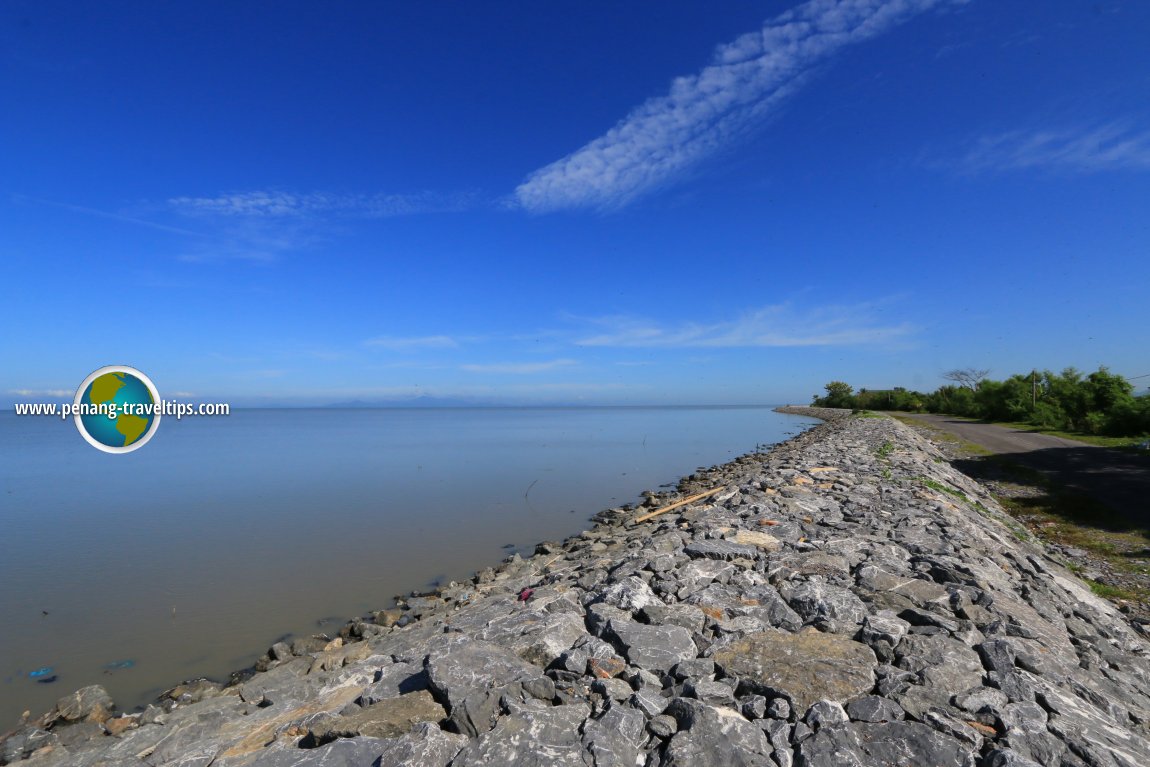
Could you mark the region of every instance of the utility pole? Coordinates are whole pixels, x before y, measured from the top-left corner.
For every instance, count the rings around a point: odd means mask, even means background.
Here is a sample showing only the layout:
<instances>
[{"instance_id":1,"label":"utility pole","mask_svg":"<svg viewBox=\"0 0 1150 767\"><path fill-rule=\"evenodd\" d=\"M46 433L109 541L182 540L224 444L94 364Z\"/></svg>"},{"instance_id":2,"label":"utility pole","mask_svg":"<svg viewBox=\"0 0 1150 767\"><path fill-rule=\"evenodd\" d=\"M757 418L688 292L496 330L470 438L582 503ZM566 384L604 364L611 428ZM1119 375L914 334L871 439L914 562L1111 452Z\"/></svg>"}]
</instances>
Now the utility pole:
<instances>
[{"instance_id":1,"label":"utility pole","mask_svg":"<svg viewBox=\"0 0 1150 767\"><path fill-rule=\"evenodd\" d=\"M1032 410L1036 409L1036 371L1032 369Z\"/></svg>"}]
</instances>

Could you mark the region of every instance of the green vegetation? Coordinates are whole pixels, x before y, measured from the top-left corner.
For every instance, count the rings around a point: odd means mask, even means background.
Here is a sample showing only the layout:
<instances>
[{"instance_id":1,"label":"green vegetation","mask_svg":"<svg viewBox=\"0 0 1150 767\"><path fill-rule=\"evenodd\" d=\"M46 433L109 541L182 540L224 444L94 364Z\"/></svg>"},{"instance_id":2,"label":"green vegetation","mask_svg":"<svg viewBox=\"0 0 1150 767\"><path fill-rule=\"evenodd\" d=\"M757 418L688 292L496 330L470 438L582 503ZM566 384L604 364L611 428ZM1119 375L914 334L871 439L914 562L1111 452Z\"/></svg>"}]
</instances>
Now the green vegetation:
<instances>
[{"instance_id":1,"label":"green vegetation","mask_svg":"<svg viewBox=\"0 0 1150 767\"><path fill-rule=\"evenodd\" d=\"M1094 594L1100 597L1111 600L1139 601L1144 598L1143 594L1129 590L1088 579L1084 579L1086 583Z\"/></svg>"},{"instance_id":2,"label":"green vegetation","mask_svg":"<svg viewBox=\"0 0 1150 767\"><path fill-rule=\"evenodd\" d=\"M902 416L895 414L894 418L914 428L929 431L934 442L946 442L969 455L988 456L994 454L990 450L965 440L931 423L906 416ZM945 462L944 460L935 459L939 462Z\"/></svg>"},{"instance_id":3,"label":"green vegetation","mask_svg":"<svg viewBox=\"0 0 1150 767\"><path fill-rule=\"evenodd\" d=\"M1038 538L1051 543L1081 549L1089 553L1094 561L1104 561L1112 571L1137 578L1150 576L1150 530L1142 529L1105 505L1083 494L1058 485L1041 472L1019 465L1006 456L996 455L923 421L894 415L914 427L931 431L933 439L949 442L966 457L974 458L973 466L985 465L985 476L996 480L992 487L996 499L1008 515L994 513L978 502L971 502L957 490L925 477L918 478L925 487L969 501L979 513L1005 524L1015 536L1023 540ZM1123 588L1087 580L1094 592L1104 598L1135 601L1150 605L1150 587L1136 585ZM1085 566L1071 562L1068 569L1077 574L1088 572ZM984 472L976 470L975 479Z\"/></svg>"},{"instance_id":4,"label":"green vegetation","mask_svg":"<svg viewBox=\"0 0 1150 767\"><path fill-rule=\"evenodd\" d=\"M894 445L889 441L885 441L876 451L878 457L884 458L890 455L894 449Z\"/></svg>"},{"instance_id":5,"label":"green vegetation","mask_svg":"<svg viewBox=\"0 0 1150 767\"><path fill-rule=\"evenodd\" d=\"M1023 541L1033 540L1033 535L1021 524L1011 517L994 513L980 502L971 500L966 494L959 490L923 476L920 480L924 486L934 490L951 496L966 503L975 509L981 515L1006 526L1013 535Z\"/></svg>"},{"instance_id":6,"label":"green vegetation","mask_svg":"<svg viewBox=\"0 0 1150 767\"><path fill-rule=\"evenodd\" d=\"M850 384L838 380L825 384L826 396L814 396L813 406L874 410L944 413L1052 431L1074 439L1089 437L1112 440L1107 446L1131 444L1131 439L1114 439L1150 436L1150 393L1134 396L1134 386L1125 378L1102 367L1087 376L1072 367L1055 374L1048 370L1013 375L1003 381L989 380L983 370L955 370L944 374L944 378L955 382L926 394L897 387L890 390L859 390L856 394Z\"/></svg>"},{"instance_id":7,"label":"green vegetation","mask_svg":"<svg viewBox=\"0 0 1150 767\"><path fill-rule=\"evenodd\" d=\"M1103 447L1123 449L1124 448L1131 448L1142 441L1145 437L1137 436L1109 436L1079 432L1073 432L1055 429L1036 428L1033 424L1017 422L994 422L999 425L1024 430L1031 430L1052 436L1084 442Z\"/></svg>"},{"instance_id":8,"label":"green vegetation","mask_svg":"<svg viewBox=\"0 0 1150 767\"><path fill-rule=\"evenodd\" d=\"M923 484L930 488L956 497L964 501L969 500L963 492L928 478L922 478Z\"/></svg>"},{"instance_id":9,"label":"green vegetation","mask_svg":"<svg viewBox=\"0 0 1150 767\"><path fill-rule=\"evenodd\" d=\"M1087 551L1095 558L1104 561L1115 571L1140 576L1150 575L1150 531L1131 526L1130 522L1106 506L1085 495L1054 485L1039 472L1020 466L1002 457L991 457L992 461L1005 472L1009 484L1039 489L1039 493L1019 496L997 495L998 501L1013 518L1025 523L1028 528L1046 541ZM1150 603L1150 589L1123 590L1102 584L1091 584L1095 593L1110 599L1128 599ZM1078 574L1084 570L1080 565L1074 565L1069 568Z\"/></svg>"}]
</instances>

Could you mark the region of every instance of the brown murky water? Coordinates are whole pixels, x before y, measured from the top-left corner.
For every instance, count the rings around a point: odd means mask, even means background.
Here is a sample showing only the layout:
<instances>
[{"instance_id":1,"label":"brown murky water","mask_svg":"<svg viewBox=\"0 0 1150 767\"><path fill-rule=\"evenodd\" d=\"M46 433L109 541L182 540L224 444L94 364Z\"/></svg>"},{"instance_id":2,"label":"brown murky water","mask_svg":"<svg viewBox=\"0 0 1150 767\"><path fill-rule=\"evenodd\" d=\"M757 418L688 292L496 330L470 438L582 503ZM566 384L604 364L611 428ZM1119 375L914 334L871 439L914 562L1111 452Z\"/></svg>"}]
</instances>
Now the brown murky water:
<instances>
[{"instance_id":1,"label":"brown murky water","mask_svg":"<svg viewBox=\"0 0 1150 767\"><path fill-rule=\"evenodd\" d=\"M60 696L86 684L103 684L123 710L140 705L180 680L200 676L219 678L250 663L279 636L337 629L347 617L388 606L393 596L442 580L461 579L511 553L508 545L530 551L538 540L565 538L586 528L588 517L605 507L636 500L638 493L800 431L813 422L762 408L574 408L568 409L240 410L227 418L166 420L147 447L127 455L107 455L88 447L68 421L0 415L0 730L9 728L25 709L41 714ZM28 675L47 666L57 681L42 685Z\"/></svg>"}]
</instances>

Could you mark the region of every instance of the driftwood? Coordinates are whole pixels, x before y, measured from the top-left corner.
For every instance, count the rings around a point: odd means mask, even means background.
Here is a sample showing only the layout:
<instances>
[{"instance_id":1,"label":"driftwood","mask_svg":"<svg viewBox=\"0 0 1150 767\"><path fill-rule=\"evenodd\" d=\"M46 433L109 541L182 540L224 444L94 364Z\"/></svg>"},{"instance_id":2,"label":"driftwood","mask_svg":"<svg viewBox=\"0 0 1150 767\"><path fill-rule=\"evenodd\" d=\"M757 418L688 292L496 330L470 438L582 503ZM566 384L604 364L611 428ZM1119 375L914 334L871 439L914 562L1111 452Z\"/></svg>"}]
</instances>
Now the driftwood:
<instances>
[{"instance_id":1,"label":"driftwood","mask_svg":"<svg viewBox=\"0 0 1150 767\"><path fill-rule=\"evenodd\" d=\"M635 523L642 522L667 512L718 493L723 490L726 486L722 486L700 493L663 507L634 519Z\"/></svg>"}]
</instances>

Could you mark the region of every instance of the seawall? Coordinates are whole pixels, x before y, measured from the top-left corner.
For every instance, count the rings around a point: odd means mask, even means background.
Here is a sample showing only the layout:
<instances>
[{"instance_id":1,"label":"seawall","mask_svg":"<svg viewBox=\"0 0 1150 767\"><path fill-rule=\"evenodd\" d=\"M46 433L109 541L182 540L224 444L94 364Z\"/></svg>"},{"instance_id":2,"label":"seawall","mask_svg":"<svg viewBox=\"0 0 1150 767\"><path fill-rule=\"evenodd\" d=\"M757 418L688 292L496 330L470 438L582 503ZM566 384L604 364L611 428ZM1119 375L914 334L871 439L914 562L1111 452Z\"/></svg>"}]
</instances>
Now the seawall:
<instances>
[{"instance_id":1,"label":"seawall","mask_svg":"<svg viewBox=\"0 0 1150 767\"><path fill-rule=\"evenodd\" d=\"M303 638L271 647L258 672L226 686L206 681L181 684L143 712L118 715L100 687L80 690L0 742L0 762L86 767L100 765L219 767L298 765L446 765L808 766L870 765L1007 766L1150 765L1150 643L1010 519L981 486L952 469L932 443L892 419L800 408L826 422L775 448L684 479L675 494L651 497L645 510L604 512L595 528L561 543L541 543L531 558L512 557L500 566L345 626L338 637ZM642 522L635 518L702 491L717 492Z\"/></svg>"}]
</instances>

